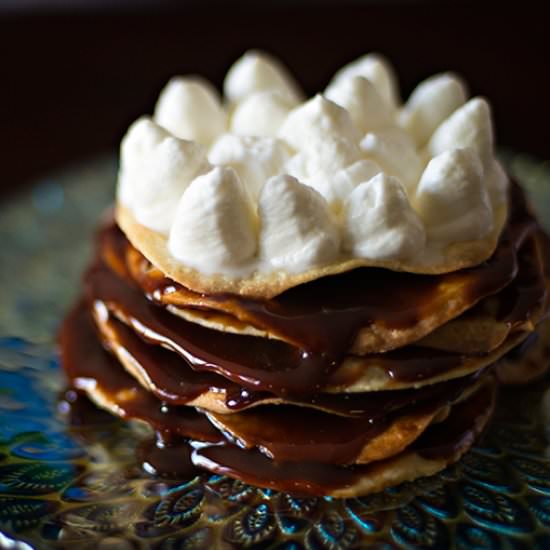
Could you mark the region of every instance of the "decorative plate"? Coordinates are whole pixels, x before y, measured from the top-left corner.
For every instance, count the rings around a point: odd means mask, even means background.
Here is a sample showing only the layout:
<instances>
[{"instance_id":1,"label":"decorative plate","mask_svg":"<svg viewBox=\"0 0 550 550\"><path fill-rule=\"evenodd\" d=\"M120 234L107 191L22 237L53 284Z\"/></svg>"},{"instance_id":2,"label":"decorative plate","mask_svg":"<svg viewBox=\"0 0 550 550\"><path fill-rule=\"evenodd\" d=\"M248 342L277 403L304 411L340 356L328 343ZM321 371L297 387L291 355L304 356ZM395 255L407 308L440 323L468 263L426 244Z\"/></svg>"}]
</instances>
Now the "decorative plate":
<instances>
[{"instance_id":1,"label":"decorative plate","mask_svg":"<svg viewBox=\"0 0 550 550\"><path fill-rule=\"evenodd\" d=\"M286 494L255 488L230 479L206 473L191 480L154 479L143 472L135 461L136 437L129 427L107 415L97 417L95 425L69 426L58 406L58 395L64 389L55 346L55 333L64 311L79 290L79 274L90 252L91 234L103 207L107 206L114 193L115 165L111 159L103 159L36 183L29 193L0 207L0 508L0 547L12 548L214 548L325 549L364 548L550 548L550 380L520 389L502 391L495 420L484 439L456 465L433 477L422 479L372 496L342 500L327 498L298 499ZM510 170L526 188L542 222L550 229L550 167L524 155L503 155Z\"/></svg>"}]
</instances>

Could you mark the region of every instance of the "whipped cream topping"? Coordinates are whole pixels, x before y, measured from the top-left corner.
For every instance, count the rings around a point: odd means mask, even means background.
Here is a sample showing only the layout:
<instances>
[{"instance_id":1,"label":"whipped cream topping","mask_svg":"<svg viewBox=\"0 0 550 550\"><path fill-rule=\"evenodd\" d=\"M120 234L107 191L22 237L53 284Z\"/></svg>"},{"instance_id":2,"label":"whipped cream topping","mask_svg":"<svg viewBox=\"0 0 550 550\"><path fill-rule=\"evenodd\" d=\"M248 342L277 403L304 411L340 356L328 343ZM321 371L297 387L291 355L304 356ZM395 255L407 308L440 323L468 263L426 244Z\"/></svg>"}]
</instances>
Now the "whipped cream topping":
<instances>
[{"instance_id":1,"label":"whipped cream topping","mask_svg":"<svg viewBox=\"0 0 550 550\"><path fill-rule=\"evenodd\" d=\"M361 142L360 146L366 157L375 161L381 166L384 172L397 178L405 187L408 194L412 194L422 172L423 166L422 158L418 153L410 136L403 130L393 126L376 132L368 133Z\"/></svg>"},{"instance_id":2,"label":"whipped cream topping","mask_svg":"<svg viewBox=\"0 0 550 550\"><path fill-rule=\"evenodd\" d=\"M416 209L426 228L430 237L434 240L445 242L456 242L481 239L493 229L493 218L489 194L483 182L483 168L480 160L473 147L446 151L431 159L419 182L414 199Z\"/></svg>"},{"instance_id":3,"label":"whipped cream topping","mask_svg":"<svg viewBox=\"0 0 550 550\"><path fill-rule=\"evenodd\" d=\"M254 272L286 271L292 274L356 258L374 262L387 260L428 267L442 259L448 245L487 238L495 228L496 212L505 206L508 177L494 156L494 138L490 106L484 98L468 99L466 85L453 73L437 74L420 83L403 105L399 97L396 75L387 61L379 54L368 54L338 71L324 92L306 100L295 80L281 63L265 53L251 50L230 68L224 83L224 101L208 82L198 77L175 77L162 90L152 119L144 117L133 124L122 142L118 197L140 224L167 236L169 253L178 261L201 272L245 276Z\"/></svg>"},{"instance_id":4,"label":"whipped cream topping","mask_svg":"<svg viewBox=\"0 0 550 550\"><path fill-rule=\"evenodd\" d=\"M339 231L327 203L320 194L313 189L300 183L296 178L288 175L281 175L270 178L263 187L259 200L258 212L260 220L261 233L260 242L260 255L265 264L290 271L302 271L311 266L332 262L338 257L339 245Z\"/></svg>"},{"instance_id":5,"label":"whipped cream topping","mask_svg":"<svg viewBox=\"0 0 550 550\"><path fill-rule=\"evenodd\" d=\"M371 53L363 56L337 71L332 79L332 83L345 80L357 76L366 78L375 86L381 96L387 103L391 109L397 109L400 102L396 75L391 65L384 56L376 53Z\"/></svg>"},{"instance_id":6,"label":"whipped cream topping","mask_svg":"<svg viewBox=\"0 0 550 550\"><path fill-rule=\"evenodd\" d=\"M184 192L195 178L210 168L206 156L207 150L196 142L179 139L148 118L143 117L132 125L121 144L119 177L118 184L118 198L120 202L131 209L140 223L159 232L168 233L174 221L177 203Z\"/></svg>"},{"instance_id":7,"label":"whipped cream topping","mask_svg":"<svg viewBox=\"0 0 550 550\"><path fill-rule=\"evenodd\" d=\"M252 93L235 106L231 119L231 125L230 130L232 134L243 136L254 136L277 137L279 129L287 117L289 112L298 105L298 101L276 90L268 90Z\"/></svg>"},{"instance_id":8,"label":"whipped cream topping","mask_svg":"<svg viewBox=\"0 0 550 550\"><path fill-rule=\"evenodd\" d=\"M418 146L423 146L440 124L456 110L467 101L467 91L466 86L459 77L451 73L439 74L427 79L416 87L399 115L399 123L408 133Z\"/></svg>"},{"instance_id":9,"label":"whipped cream topping","mask_svg":"<svg viewBox=\"0 0 550 550\"><path fill-rule=\"evenodd\" d=\"M410 205L404 187L397 178L381 173L362 183L354 189L347 199L346 206L348 214L345 221L345 234L344 247L357 257L373 257L381 259L407 259L423 248L426 238L425 229L418 215Z\"/></svg>"},{"instance_id":10,"label":"whipped cream topping","mask_svg":"<svg viewBox=\"0 0 550 550\"><path fill-rule=\"evenodd\" d=\"M215 167L210 171L196 178L185 191L177 205L175 218L169 234L168 247L172 255L178 260L198 269L209 266L209 272L230 271L246 263L254 256L257 247L256 226L252 205L247 193L236 172L231 167Z\"/></svg>"},{"instance_id":11,"label":"whipped cream topping","mask_svg":"<svg viewBox=\"0 0 550 550\"><path fill-rule=\"evenodd\" d=\"M213 165L231 166L236 170L242 181L246 182L246 187L252 198L256 200L265 182L271 177L280 173L290 156L289 150L284 143L276 139L268 137L252 136L241 137L230 134L223 134L211 147L208 158Z\"/></svg>"},{"instance_id":12,"label":"whipped cream topping","mask_svg":"<svg viewBox=\"0 0 550 550\"><path fill-rule=\"evenodd\" d=\"M199 77L176 77L171 79L161 93L156 106L154 116L155 121L178 138L196 141L204 145L208 145L221 133L225 130L227 123L227 117L222 107L219 95L215 88L207 81Z\"/></svg>"},{"instance_id":13,"label":"whipped cream topping","mask_svg":"<svg viewBox=\"0 0 550 550\"><path fill-rule=\"evenodd\" d=\"M356 128L363 134L390 127L393 123L391 108L381 96L374 85L365 77L357 76L346 79L336 80L327 87L324 93L325 97L345 109L349 114Z\"/></svg>"},{"instance_id":14,"label":"whipped cream topping","mask_svg":"<svg viewBox=\"0 0 550 550\"><path fill-rule=\"evenodd\" d=\"M292 101L299 102L303 97L300 87L282 63L267 53L255 50L251 50L243 55L229 70L224 81L223 89L225 98L232 103L236 103L257 92L266 91L276 91L287 97Z\"/></svg>"}]
</instances>

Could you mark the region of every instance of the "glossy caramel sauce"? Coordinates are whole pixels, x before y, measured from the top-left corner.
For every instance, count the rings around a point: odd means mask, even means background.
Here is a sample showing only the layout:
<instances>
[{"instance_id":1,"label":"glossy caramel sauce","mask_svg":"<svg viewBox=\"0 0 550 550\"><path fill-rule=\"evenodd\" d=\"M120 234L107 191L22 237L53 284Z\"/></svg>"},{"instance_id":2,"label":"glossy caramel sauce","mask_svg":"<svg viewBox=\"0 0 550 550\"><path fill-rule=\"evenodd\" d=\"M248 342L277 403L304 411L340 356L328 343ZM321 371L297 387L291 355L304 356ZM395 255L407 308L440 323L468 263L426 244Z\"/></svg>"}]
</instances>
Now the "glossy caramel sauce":
<instances>
[{"instance_id":1,"label":"glossy caramel sauce","mask_svg":"<svg viewBox=\"0 0 550 550\"><path fill-rule=\"evenodd\" d=\"M189 479L199 474L202 468L233 477L252 484L298 494L323 495L340 488L351 487L365 477L383 475L385 470L392 467L391 459L364 466L343 466L311 459L291 462L272 460L257 450L244 450L224 440L207 444L191 441L191 446L186 439L176 437L169 445L161 439L146 440L138 448L137 459L147 472L156 476L170 476L182 479ZM410 448L423 457L432 460L452 461L470 445L474 437L479 434L492 410L494 402L494 386L487 384L464 401L452 407L450 414L442 423L430 425ZM154 418L154 410L147 409Z\"/></svg>"},{"instance_id":2,"label":"glossy caramel sauce","mask_svg":"<svg viewBox=\"0 0 550 550\"><path fill-rule=\"evenodd\" d=\"M439 398L412 404L392 413L377 415L372 418L351 418L329 414L313 409L300 409L291 405L269 405L247 410L233 415L224 415L216 414L208 415L216 427L222 431L229 440L247 448L257 448L270 458L278 462L309 461L344 465L356 463L369 443L380 435L385 434L383 453L382 458L390 456L403 437L416 435L424 429L425 418L433 417L444 406L450 403L458 395L453 392ZM390 431L395 422L395 431Z\"/></svg>"},{"instance_id":3,"label":"glossy caramel sauce","mask_svg":"<svg viewBox=\"0 0 550 550\"><path fill-rule=\"evenodd\" d=\"M181 481L191 479L200 474L201 470L194 465L191 458L192 450L191 446L185 441L181 441L173 445L163 445L156 439L152 439L143 442L138 448L137 453L137 458L143 470L152 475L160 477L169 477L176 478Z\"/></svg>"},{"instance_id":4,"label":"glossy caramel sauce","mask_svg":"<svg viewBox=\"0 0 550 550\"><path fill-rule=\"evenodd\" d=\"M242 388L229 380L214 373L195 371L188 366L187 362L177 355L160 346L148 344L133 331L123 323L113 318L109 318L108 322L110 326L111 338L110 342L121 347L125 356L130 359L146 379L150 390L160 400L175 405L180 405L188 403L197 397L211 390L234 396L240 395Z\"/></svg>"}]
</instances>

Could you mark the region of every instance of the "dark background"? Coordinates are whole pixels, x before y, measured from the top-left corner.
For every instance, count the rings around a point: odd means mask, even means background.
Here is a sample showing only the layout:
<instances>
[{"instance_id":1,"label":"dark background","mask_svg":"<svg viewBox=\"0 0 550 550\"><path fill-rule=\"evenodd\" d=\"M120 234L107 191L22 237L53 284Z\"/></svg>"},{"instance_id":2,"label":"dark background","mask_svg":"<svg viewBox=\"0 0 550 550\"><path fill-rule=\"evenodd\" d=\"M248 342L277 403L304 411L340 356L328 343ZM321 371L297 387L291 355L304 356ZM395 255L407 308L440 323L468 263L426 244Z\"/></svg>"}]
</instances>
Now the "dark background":
<instances>
[{"instance_id":1,"label":"dark background","mask_svg":"<svg viewBox=\"0 0 550 550\"><path fill-rule=\"evenodd\" d=\"M493 104L499 144L550 160L550 25L545 13L545 2L389 1L214 2L126 1L80 1L0 0L0 197L20 191L32 179L63 166L107 152L115 152L122 135L131 121L152 109L159 90L174 74L201 73L219 86L227 67L250 46L269 50L285 62L310 94L323 88L336 68L366 52L378 51L386 55L396 67L405 98L418 81L440 70L455 70L468 80L472 94L486 95Z\"/></svg>"}]
</instances>

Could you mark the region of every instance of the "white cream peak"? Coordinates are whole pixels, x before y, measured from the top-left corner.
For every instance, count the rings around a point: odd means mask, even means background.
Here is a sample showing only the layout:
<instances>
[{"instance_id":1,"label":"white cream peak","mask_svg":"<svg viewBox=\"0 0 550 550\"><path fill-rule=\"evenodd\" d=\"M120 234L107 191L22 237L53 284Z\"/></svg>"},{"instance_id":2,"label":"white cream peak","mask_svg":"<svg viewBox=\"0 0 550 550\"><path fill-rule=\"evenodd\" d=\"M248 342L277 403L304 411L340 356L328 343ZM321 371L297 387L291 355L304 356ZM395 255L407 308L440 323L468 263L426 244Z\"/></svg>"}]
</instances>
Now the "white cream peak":
<instances>
[{"instance_id":1,"label":"white cream peak","mask_svg":"<svg viewBox=\"0 0 550 550\"><path fill-rule=\"evenodd\" d=\"M278 91L267 90L254 93L246 97L239 103L235 107L231 118L230 127L231 132L237 135L246 136L259 136L276 137L281 126L290 111L297 106L297 101Z\"/></svg>"},{"instance_id":2,"label":"white cream peak","mask_svg":"<svg viewBox=\"0 0 550 550\"><path fill-rule=\"evenodd\" d=\"M416 210L427 228L430 240L448 243L480 239L486 236L493 228L493 213L490 200L483 181L483 168L478 155L474 148L445 151L431 160L423 173L418 186L415 199Z\"/></svg>"},{"instance_id":3,"label":"white cream peak","mask_svg":"<svg viewBox=\"0 0 550 550\"><path fill-rule=\"evenodd\" d=\"M218 92L209 82L199 77L176 77L171 79L162 91L156 104L154 116L155 121L176 136L183 139L196 141L208 146L218 136L225 131L227 124L226 115L222 107Z\"/></svg>"},{"instance_id":4,"label":"white cream peak","mask_svg":"<svg viewBox=\"0 0 550 550\"><path fill-rule=\"evenodd\" d=\"M380 95L387 103L391 109L396 109L399 104L399 97L397 79L394 69L385 57L376 53L371 53L363 56L351 63L343 67L336 72L332 80L333 83L340 80L347 79L357 76L365 77L375 85Z\"/></svg>"},{"instance_id":5,"label":"white cream peak","mask_svg":"<svg viewBox=\"0 0 550 550\"><path fill-rule=\"evenodd\" d=\"M168 245L170 252L174 258L205 273L233 272L238 273L245 272L256 252L257 246L256 224L251 203L235 171L229 167L214 167L211 171L196 178L183 195L177 207L175 218L169 236Z\"/></svg>"},{"instance_id":6,"label":"white cream peak","mask_svg":"<svg viewBox=\"0 0 550 550\"><path fill-rule=\"evenodd\" d=\"M132 124L121 143L120 162L118 185L118 197L122 204L132 209L137 221L149 228L167 234L173 221L177 204L181 196L195 177L209 169L205 148L194 142L178 139L148 118L144 117Z\"/></svg>"},{"instance_id":7,"label":"white cream peak","mask_svg":"<svg viewBox=\"0 0 550 550\"><path fill-rule=\"evenodd\" d=\"M327 204L323 197L310 187L302 184L295 178L287 175L281 175L269 179L264 186L260 195L258 211L260 222L260 259L274 268L294 272L303 270L313 266L329 263L338 256L339 244L338 229Z\"/></svg>"},{"instance_id":8,"label":"white cream peak","mask_svg":"<svg viewBox=\"0 0 550 550\"><path fill-rule=\"evenodd\" d=\"M436 156L443 152L457 148L466 148L470 147L476 150L485 169L494 158L493 130L490 105L484 98L473 98L466 103L440 124L429 141L428 147L431 157Z\"/></svg>"},{"instance_id":9,"label":"white cream peak","mask_svg":"<svg viewBox=\"0 0 550 550\"><path fill-rule=\"evenodd\" d=\"M278 139L267 137L242 137L229 134L224 134L212 147L209 153L209 161L213 164L230 166L235 169L252 199L256 200L265 182L271 177L281 172L290 155L286 145Z\"/></svg>"},{"instance_id":10,"label":"white cream peak","mask_svg":"<svg viewBox=\"0 0 550 550\"><path fill-rule=\"evenodd\" d=\"M409 196L413 194L423 168L423 162L415 147L414 143L406 132L396 127L369 133L365 136L360 145L365 157L371 159L381 166L385 173L396 177L402 182Z\"/></svg>"},{"instance_id":11,"label":"white cream peak","mask_svg":"<svg viewBox=\"0 0 550 550\"><path fill-rule=\"evenodd\" d=\"M286 166L286 172L291 175L297 178L302 182L321 191L321 186L331 185L334 180L335 174L352 164L356 162L360 159L360 152L358 148L350 145L349 142L336 138L327 138L327 140L318 143L317 146L305 149L291 158Z\"/></svg>"},{"instance_id":12,"label":"white cream peak","mask_svg":"<svg viewBox=\"0 0 550 550\"><path fill-rule=\"evenodd\" d=\"M345 204L344 246L353 256L372 260L407 259L422 254L426 238L425 231L422 222L411 206L404 188L397 178L381 173L370 180L359 185L349 196Z\"/></svg>"},{"instance_id":13,"label":"white cream peak","mask_svg":"<svg viewBox=\"0 0 550 550\"><path fill-rule=\"evenodd\" d=\"M327 201L332 210L336 214L340 214L344 202L354 189L360 184L369 180L382 171L379 165L370 160L363 159L355 162L339 170L332 174L324 174L319 172L313 177L308 179L307 183L321 194Z\"/></svg>"},{"instance_id":14,"label":"white cream peak","mask_svg":"<svg viewBox=\"0 0 550 550\"><path fill-rule=\"evenodd\" d=\"M350 78L339 79L330 84L325 91L324 96L335 103L347 110L353 122L359 131L364 134L370 131L374 131L394 125L392 113L386 102L382 98L374 85L366 78L359 76L355 76Z\"/></svg>"},{"instance_id":15,"label":"white cream peak","mask_svg":"<svg viewBox=\"0 0 550 550\"><path fill-rule=\"evenodd\" d=\"M298 85L288 71L281 62L265 52L254 50L247 52L239 59L233 65L229 70L224 81L223 89L225 98L232 103L241 101L248 96L259 91L277 91L287 96L293 101L302 101L302 94Z\"/></svg>"},{"instance_id":16,"label":"white cream peak","mask_svg":"<svg viewBox=\"0 0 550 550\"><path fill-rule=\"evenodd\" d=\"M285 141L296 151L315 147L329 139L336 139L349 144L350 148L357 145L360 135L354 125L349 114L346 110L319 94L291 111L279 131L279 137Z\"/></svg>"},{"instance_id":17,"label":"white cream peak","mask_svg":"<svg viewBox=\"0 0 550 550\"><path fill-rule=\"evenodd\" d=\"M465 83L458 77L450 72L430 77L419 84L413 91L400 114L400 123L413 138L418 146L424 146L435 130L441 123L466 102L467 98L467 89Z\"/></svg>"},{"instance_id":18,"label":"white cream peak","mask_svg":"<svg viewBox=\"0 0 550 550\"><path fill-rule=\"evenodd\" d=\"M378 174L382 172L381 168L375 161L364 159L356 162L338 171L334 176L333 193L331 200L332 203L336 203L339 208L345 200L358 185L368 181Z\"/></svg>"}]
</instances>

